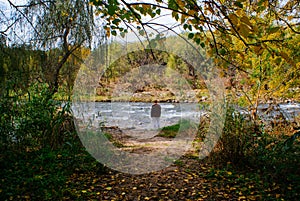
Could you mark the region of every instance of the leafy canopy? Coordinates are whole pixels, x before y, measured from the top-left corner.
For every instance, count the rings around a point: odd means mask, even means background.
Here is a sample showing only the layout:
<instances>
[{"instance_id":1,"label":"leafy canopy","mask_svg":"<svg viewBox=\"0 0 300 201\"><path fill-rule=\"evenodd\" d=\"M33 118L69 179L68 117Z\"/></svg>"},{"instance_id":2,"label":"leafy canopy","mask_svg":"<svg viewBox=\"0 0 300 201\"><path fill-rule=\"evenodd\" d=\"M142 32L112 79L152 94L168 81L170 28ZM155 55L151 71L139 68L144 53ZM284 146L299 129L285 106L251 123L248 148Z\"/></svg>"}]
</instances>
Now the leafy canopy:
<instances>
[{"instance_id":1,"label":"leafy canopy","mask_svg":"<svg viewBox=\"0 0 300 201\"><path fill-rule=\"evenodd\" d=\"M281 85L281 91L285 92L287 88L297 85L297 80L298 76L296 72L299 71L300 63L298 50L300 29L299 15L300 11L299 1L287 0L288 1L272 0L256 0L252 1L248 0L208 0L204 1L200 0L189 0L185 1L179 0L162 0L150 1L108 0L104 1L94 0L90 0L93 5L97 8L99 14L106 22L105 29L108 36L115 36L119 34L123 36L130 31L134 32L138 36L146 37L150 43L150 30L155 32L159 35L167 31L175 32L179 35L175 30L175 26L180 26L182 30L186 33L187 38L206 50L209 55L213 57L217 65L226 70L232 69L247 73L247 76L251 77L250 86L257 85L251 89L253 94L261 93L262 86L266 86L265 88L273 87L274 90L269 91L271 96L276 89ZM156 19L163 17L168 12L177 23L176 25ZM286 71L287 80L281 76Z\"/></svg>"},{"instance_id":2,"label":"leafy canopy","mask_svg":"<svg viewBox=\"0 0 300 201\"><path fill-rule=\"evenodd\" d=\"M154 29L159 32L158 27L168 30L173 30L173 26L166 23L149 20L142 16L149 16L152 18L159 18L162 13L169 11L174 19L181 25L183 29L189 33L188 38L195 41L198 44L211 50L211 54L215 54L224 60L231 61L226 55L235 56L244 56L249 50L257 55L261 55L265 49L273 54L279 55L292 65L295 65L292 60L285 51L274 51L274 46L279 47L287 40L298 36L300 32L299 27L299 2L295 1L261 0L250 1L244 0L231 0L227 1L221 0L216 1L210 0L205 1L189 0L185 1L179 0L167 0L169 1L158 0L149 2L137 2L122 0L109 0L103 1L95 0L91 0L92 4L97 7L99 13L107 22L106 27L107 35L123 35L130 30L142 35L147 34L147 29ZM241 41L238 51L230 49L236 40ZM287 28L291 34L286 34Z\"/></svg>"}]
</instances>

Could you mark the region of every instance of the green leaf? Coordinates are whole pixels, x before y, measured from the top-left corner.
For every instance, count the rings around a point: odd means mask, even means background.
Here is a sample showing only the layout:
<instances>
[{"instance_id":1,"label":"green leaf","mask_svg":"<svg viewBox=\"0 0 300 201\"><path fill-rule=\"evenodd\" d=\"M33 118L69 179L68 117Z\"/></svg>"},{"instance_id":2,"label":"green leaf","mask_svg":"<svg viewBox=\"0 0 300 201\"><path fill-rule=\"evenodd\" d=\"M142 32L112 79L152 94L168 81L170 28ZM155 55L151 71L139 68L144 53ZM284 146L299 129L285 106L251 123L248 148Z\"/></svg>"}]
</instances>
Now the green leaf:
<instances>
[{"instance_id":1,"label":"green leaf","mask_svg":"<svg viewBox=\"0 0 300 201\"><path fill-rule=\"evenodd\" d=\"M220 49L219 51L220 55L224 56L226 54L226 50L224 49Z\"/></svg>"},{"instance_id":2,"label":"green leaf","mask_svg":"<svg viewBox=\"0 0 300 201\"><path fill-rule=\"evenodd\" d=\"M201 39L199 38L195 38L195 42L199 45L201 41Z\"/></svg>"},{"instance_id":3,"label":"green leaf","mask_svg":"<svg viewBox=\"0 0 300 201\"><path fill-rule=\"evenodd\" d=\"M179 16L177 12L172 12L172 17L173 17L178 21L179 20Z\"/></svg>"},{"instance_id":4,"label":"green leaf","mask_svg":"<svg viewBox=\"0 0 300 201\"><path fill-rule=\"evenodd\" d=\"M297 132L289 138L284 142L284 148L283 146L284 150L284 151L289 150L291 148L295 141L300 135L300 131Z\"/></svg>"},{"instance_id":5,"label":"green leaf","mask_svg":"<svg viewBox=\"0 0 300 201\"><path fill-rule=\"evenodd\" d=\"M184 24L183 27L185 30L188 28L188 24Z\"/></svg>"},{"instance_id":6,"label":"green leaf","mask_svg":"<svg viewBox=\"0 0 300 201\"><path fill-rule=\"evenodd\" d=\"M145 34L145 31L143 30L139 30L139 34L142 36L146 35Z\"/></svg>"},{"instance_id":7,"label":"green leaf","mask_svg":"<svg viewBox=\"0 0 300 201\"><path fill-rule=\"evenodd\" d=\"M176 0L169 0L168 3L168 8L172 9L173 10L177 10L178 8L178 4L177 6Z\"/></svg>"},{"instance_id":8,"label":"green leaf","mask_svg":"<svg viewBox=\"0 0 300 201\"><path fill-rule=\"evenodd\" d=\"M113 24L118 25L121 20L119 19L114 19L112 22Z\"/></svg>"},{"instance_id":9,"label":"green leaf","mask_svg":"<svg viewBox=\"0 0 300 201\"><path fill-rule=\"evenodd\" d=\"M154 18L156 15L156 13L155 12L151 12L148 14L152 17L150 18Z\"/></svg>"},{"instance_id":10,"label":"green leaf","mask_svg":"<svg viewBox=\"0 0 300 201\"><path fill-rule=\"evenodd\" d=\"M139 10L142 14L145 14L146 12L143 7L140 7Z\"/></svg>"},{"instance_id":11,"label":"green leaf","mask_svg":"<svg viewBox=\"0 0 300 201\"><path fill-rule=\"evenodd\" d=\"M113 36L116 36L117 34L118 33L114 30L112 30L111 33Z\"/></svg>"},{"instance_id":12,"label":"green leaf","mask_svg":"<svg viewBox=\"0 0 300 201\"><path fill-rule=\"evenodd\" d=\"M131 13L132 12L127 11L129 12L127 12L123 15L120 16L120 18L124 20L125 19L129 21L130 21Z\"/></svg>"},{"instance_id":13,"label":"green leaf","mask_svg":"<svg viewBox=\"0 0 300 201\"><path fill-rule=\"evenodd\" d=\"M148 45L147 44L147 48L152 49L156 47L157 45L157 41L153 39L152 39Z\"/></svg>"},{"instance_id":14,"label":"green leaf","mask_svg":"<svg viewBox=\"0 0 300 201\"><path fill-rule=\"evenodd\" d=\"M234 5L240 8L243 8L243 4L240 2L236 1L235 3L234 1Z\"/></svg>"},{"instance_id":15,"label":"green leaf","mask_svg":"<svg viewBox=\"0 0 300 201\"><path fill-rule=\"evenodd\" d=\"M126 32L121 32L120 34L122 38L124 38L126 34L124 33Z\"/></svg>"},{"instance_id":16,"label":"green leaf","mask_svg":"<svg viewBox=\"0 0 300 201\"><path fill-rule=\"evenodd\" d=\"M192 39L194 37L194 33L189 33L188 36L189 39Z\"/></svg>"},{"instance_id":17,"label":"green leaf","mask_svg":"<svg viewBox=\"0 0 300 201\"><path fill-rule=\"evenodd\" d=\"M280 31L280 27L273 27L269 28L267 32L270 34L276 33L279 29Z\"/></svg>"},{"instance_id":18,"label":"green leaf","mask_svg":"<svg viewBox=\"0 0 300 201\"><path fill-rule=\"evenodd\" d=\"M115 6L109 6L108 9L108 14L112 16L113 14L114 16L116 9L117 11L117 7Z\"/></svg>"},{"instance_id":19,"label":"green leaf","mask_svg":"<svg viewBox=\"0 0 300 201\"><path fill-rule=\"evenodd\" d=\"M160 15L161 11L162 10L158 9L156 10L156 14Z\"/></svg>"},{"instance_id":20,"label":"green leaf","mask_svg":"<svg viewBox=\"0 0 300 201\"><path fill-rule=\"evenodd\" d=\"M276 58L275 61L275 62L278 66L281 62L283 60L280 58Z\"/></svg>"},{"instance_id":21,"label":"green leaf","mask_svg":"<svg viewBox=\"0 0 300 201\"><path fill-rule=\"evenodd\" d=\"M259 13L265 10L267 8L264 6L259 6L257 10L258 14Z\"/></svg>"}]
</instances>

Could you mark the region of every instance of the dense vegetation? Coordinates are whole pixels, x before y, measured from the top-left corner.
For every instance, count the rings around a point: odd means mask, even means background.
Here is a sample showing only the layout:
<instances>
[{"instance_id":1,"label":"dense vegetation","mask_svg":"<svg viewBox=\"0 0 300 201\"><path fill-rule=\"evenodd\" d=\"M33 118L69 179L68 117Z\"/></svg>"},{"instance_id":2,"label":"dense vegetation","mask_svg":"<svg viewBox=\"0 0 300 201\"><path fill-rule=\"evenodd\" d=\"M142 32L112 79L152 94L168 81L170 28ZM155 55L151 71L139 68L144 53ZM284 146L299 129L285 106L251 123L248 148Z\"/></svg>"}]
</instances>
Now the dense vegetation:
<instances>
[{"instance_id":1,"label":"dense vegetation","mask_svg":"<svg viewBox=\"0 0 300 201\"><path fill-rule=\"evenodd\" d=\"M0 48L0 200L186 200L300 200L300 165L299 118L291 122L273 120L272 124L267 124L254 114L258 104L271 100L277 103L289 99L299 101L299 77L300 51L299 1L247 1L243 0L229 1L185 1L175 0L163 1L159 0L148 3L112 0L104 1L79 1L75 0L61 1L27 1L21 6L8 1L12 12L8 15L1 6ZM190 63L177 55L164 51L158 51L157 47L167 41L175 41L170 48L191 55L208 55L212 59L222 78L226 79L226 101L228 106L223 133L214 149L207 158L200 160L197 154L199 144L204 140L210 123L209 116L201 119L197 135L194 141L195 152L188 153L175 161L173 165L161 171L140 175L131 175L114 171L98 162L86 151L76 132L71 109L72 91L79 68L85 68L84 62L92 54L103 55L105 70L95 91L100 101L110 96L115 83L121 80L122 76L140 66L155 63L177 71L187 80L193 90L197 90L198 97L207 96L207 90L202 79ZM142 16L158 17L164 11L169 11L171 15L184 31L174 36L167 36L166 31L174 31L176 27L145 20ZM135 31L142 41L124 44L115 41L107 44L109 37L118 35L125 36L130 30ZM182 128L178 124L163 128L159 137L173 138L179 129L189 129L190 122L185 122ZM165 91L165 85L147 85L145 80L135 79L133 83L140 83L135 92L152 91ZM139 46L143 50L129 53L110 64L110 55L118 55L130 46ZM238 113L232 105L252 108L253 116L245 116ZM183 47L181 40L193 45L197 54ZM153 29L155 33L148 33L148 28ZM165 29L161 33L159 27Z\"/></svg>"}]
</instances>

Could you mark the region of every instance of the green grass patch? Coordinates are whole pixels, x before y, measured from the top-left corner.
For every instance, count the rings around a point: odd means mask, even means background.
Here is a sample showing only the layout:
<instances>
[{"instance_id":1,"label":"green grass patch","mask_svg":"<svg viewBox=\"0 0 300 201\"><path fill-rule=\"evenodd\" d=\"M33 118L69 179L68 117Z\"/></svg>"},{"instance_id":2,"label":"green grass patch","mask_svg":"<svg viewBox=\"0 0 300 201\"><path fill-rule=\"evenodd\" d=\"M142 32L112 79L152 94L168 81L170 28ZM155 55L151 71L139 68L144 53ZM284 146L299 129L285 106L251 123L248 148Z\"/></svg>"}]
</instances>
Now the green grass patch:
<instances>
[{"instance_id":1,"label":"green grass patch","mask_svg":"<svg viewBox=\"0 0 300 201\"><path fill-rule=\"evenodd\" d=\"M182 120L181 120L176 124L168 126L162 128L160 132L157 136L160 137L171 138L175 138L178 132L184 131L196 125L192 122L188 120L184 119Z\"/></svg>"}]
</instances>

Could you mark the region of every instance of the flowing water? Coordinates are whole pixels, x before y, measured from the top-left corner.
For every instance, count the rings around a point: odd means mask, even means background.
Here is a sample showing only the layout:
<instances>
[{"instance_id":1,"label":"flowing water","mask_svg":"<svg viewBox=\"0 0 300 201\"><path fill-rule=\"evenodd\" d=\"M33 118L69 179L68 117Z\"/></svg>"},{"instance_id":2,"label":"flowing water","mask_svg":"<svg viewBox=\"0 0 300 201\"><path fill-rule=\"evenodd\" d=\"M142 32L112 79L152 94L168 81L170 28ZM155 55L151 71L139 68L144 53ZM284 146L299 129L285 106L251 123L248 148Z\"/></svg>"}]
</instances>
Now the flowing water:
<instances>
[{"instance_id":1,"label":"flowing water","mask_svg":"<svg viewBox=\"0 0 300 201\"><path fill-rule=\"evenodd\" d=\"M153 103L133 102L96 102L94 103L82 103L80 104L76 103L73 108L74 113L76 118L81 118L86 120L90 120L93 125L96 125L100 123L104 124L106 126L117 126L122 129L152 129L152 124L150 116L150 110ZM182 119L189 119L197 122L201 116L206 113L203 109L196 104L188 103L160 103L162 110L162 114L160 119L160 123L161 127L175 124Z\"/></svg>"},{"instance_id":2,"label":"flowing water","mask_svg":"<svg viewBox=\"0 0 300 201\"><path fill-rule=\"evenodd\" d=\"M77 103L73 104L73 111L76 118L83 119L96 127L100 124L107 126L117 126L122 129L152 129L153 127L150 116L150 111L152 103L134 102L84 102L82 103ZM202 107L196 104L190 103L160 103L162 110L162 115L160 121L162 127L175 124L182 119L189 119L198 122L201 116L208 112ZM283 118L286 120L291 121L300 114L300 103L283 103L275 105L263 104L258 106L258 114L263 120L268 121ZM250 113L245 110L240 110L244 113Z\"/></svg>"}]
</instances>

